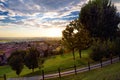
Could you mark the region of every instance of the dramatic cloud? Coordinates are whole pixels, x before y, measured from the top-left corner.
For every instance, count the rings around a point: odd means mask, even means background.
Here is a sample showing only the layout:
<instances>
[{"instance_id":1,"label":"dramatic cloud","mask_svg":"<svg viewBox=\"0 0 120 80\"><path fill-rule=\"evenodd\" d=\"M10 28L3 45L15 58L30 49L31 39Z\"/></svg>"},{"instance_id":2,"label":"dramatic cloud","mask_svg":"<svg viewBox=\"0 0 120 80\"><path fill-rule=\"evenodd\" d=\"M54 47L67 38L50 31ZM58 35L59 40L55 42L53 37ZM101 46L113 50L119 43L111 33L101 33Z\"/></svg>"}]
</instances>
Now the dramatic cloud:
<instances>
[{"instance_id":1,"label":"dramatic cloud","mask_svg":"<svg viewBox=\"0 0 120 80\"><path fill-rule=\"evenodd\" d=\"M89 1L89 0L55 0L0 0L0 30L1 32L4 28L5 31L12 31L19 32L21 29L21 32L25 33L29 35L29 33L35 33L36 30L36 34L40 34L38 36L44 35L45 36L42 31L47 32L46 35L50 33L54 30L58 30L59 33L61 33L61 32L70 21L75 19L78 18L79 13L82 5ZM115 4L116 5L119 12L120 12L120 1L118 0L112 0ZM3 36L5 35L2 32ZM15 30L12 30L13 29Z\"/></svg>"}]
</instances>

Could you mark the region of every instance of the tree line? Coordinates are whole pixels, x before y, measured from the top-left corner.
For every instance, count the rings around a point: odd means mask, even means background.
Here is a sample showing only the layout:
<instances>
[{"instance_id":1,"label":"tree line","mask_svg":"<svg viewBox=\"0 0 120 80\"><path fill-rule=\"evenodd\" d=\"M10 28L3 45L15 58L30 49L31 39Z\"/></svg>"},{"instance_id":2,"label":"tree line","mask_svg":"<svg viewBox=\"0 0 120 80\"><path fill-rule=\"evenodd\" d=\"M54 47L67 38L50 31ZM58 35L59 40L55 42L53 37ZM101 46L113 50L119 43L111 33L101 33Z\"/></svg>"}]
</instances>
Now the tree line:
<instances>
[{"instance_id":1,"label":"tree line","mask_svg":"<svg viewBox=\"0 0 120 80\"><path fill-rule=\"evenodd\" d=\"M43 63L44 63L44 59L40 52L36 49L37 48L32 47L27 50L17 50L12 53L8 59L8 63L11 67L14 71L15 70L17 75L19 76L19 75L24 67L24 65L28 67L30 70L31 68L33 73L35 68L39 68L40 69L41 68Z\"/></svg>"},{"instance_id":2,"label":"tree line","mask_svg":"<svg viewBox=\"0 0 120 80\"><path fill-rule=\"evenodd\" d=\"M91 58L96 61L102 60L102 59L111 57L115 55L120 55L120 38L118 35L118 31L119 33L120 29L118 26L119 23L120 25L120 15L117 11L116 7L114 5L111 1L112 0L90 0L89 2L82 7L78 18L70 22L62 32L62 44L69 49L72 50L73 58L74 61L75 59L75 50L78 50L80 58L82 57L81 55L81 51L86 49L91 48L92 49L92 53L90 55ZM8 59L8 64L13 68L11 69L15 70L17 75L19 75L21 72L25 64L30 70L31 68L33 72L34 70L34 68L41 68L43 63L44 63L44 58L42 57L46 56L50 56L48 55L53 53L51 52L46 50L44 54L46 55L42 56L39 51L36 48L32 47L31 48L25 51L24 50L20 51L16 50L18 51L13 52L9 58ZM59 54L63 54L64 53L64 49L65 48L61 47L58 52ZM56 53L56 51L53 52Z\"/></svg>"},{"instance_id":3,"label":"tree line","mask_svg":"<svg viewBox=\"0 0 120 80\"><path fill-rule=\"evenodd\" d=\"M66 27L64 31L63 29L62 36L63 34L62 39L64 46L65 46L69 49L72 50L73 58L75 61L75 57L74 50L78 50L79 51L80 59L81 57L81 50L87 49L87 48L91 47L92 51L93 51L90 55L91 58L95 60L100 60L105 57L108 57L113 55L118 54L120 53L120 37L118 37L118 33L120 30L120 28L118 26L120 23L120 14L117 10L113 3L112 4L111 0L89 0L87 4L86 4L82 7L80 12L79 15L78 19L71 21Z\"/></svg>"}]
</instances>

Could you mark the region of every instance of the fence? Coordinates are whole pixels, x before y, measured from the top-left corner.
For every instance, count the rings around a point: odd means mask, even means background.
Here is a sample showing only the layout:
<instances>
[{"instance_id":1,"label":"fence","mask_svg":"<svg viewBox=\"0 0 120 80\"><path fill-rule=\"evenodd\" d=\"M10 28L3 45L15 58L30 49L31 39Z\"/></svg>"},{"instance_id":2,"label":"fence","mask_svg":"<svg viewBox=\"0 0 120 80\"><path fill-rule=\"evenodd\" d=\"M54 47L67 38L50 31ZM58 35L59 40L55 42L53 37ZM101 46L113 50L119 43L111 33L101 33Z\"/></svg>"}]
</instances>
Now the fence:
<instances>
[{"instance_id":1,"label":"fence","mask_svg":"<svg viewBox=\"0 0 120 80\"><path fill-rule=\"evenodd\" d=\"M58 73L45 75L43 74L42 78L43 76L43 78L39 80L45 80L46 79L59 77L60 78L63 76L74 74L77 75L77 73L88 71L93 70L91 69L102 68L104 66L115 63L119 61L120 61L120 56L116 58L110 58L110 60L106 61L102 62L104 61L100 61L99 63L92 65L94 64L90 64L90 62L88 62L88 66L81 68L77 68L77 67L74 63L73 67L69 67L74 69L69 71L64 72L63 73L61 68L58 68ZM43 71L44 73L44 70Z\"/></svg>"},{"instance_id":2,"label":"fence","mask_svg":"<svg viewBox=\"0 0 120 80\"><path fill-rule=\"evenodd\" d=\"M100 62L96 64L92 64L89 62L88 61L88 65L82 68L78 68L78 65L77 67L75 63L72 67L66 68L71 70L67 71L64 70L66 69L58 68L57 73L51 74L45 74L45 71L43 70L41 71L42 75L40 76L28 77L14 78L10 78L7 80L43 80L53 78L59 77L61 80L61 77L73 74L77 75L77 73L79 73L92 70L97 68L101 68L107 65L109 65L120 61L120 56L116 58L110 58L110 60L104 61L100 61Z\"/></svg>"}]
</instances>

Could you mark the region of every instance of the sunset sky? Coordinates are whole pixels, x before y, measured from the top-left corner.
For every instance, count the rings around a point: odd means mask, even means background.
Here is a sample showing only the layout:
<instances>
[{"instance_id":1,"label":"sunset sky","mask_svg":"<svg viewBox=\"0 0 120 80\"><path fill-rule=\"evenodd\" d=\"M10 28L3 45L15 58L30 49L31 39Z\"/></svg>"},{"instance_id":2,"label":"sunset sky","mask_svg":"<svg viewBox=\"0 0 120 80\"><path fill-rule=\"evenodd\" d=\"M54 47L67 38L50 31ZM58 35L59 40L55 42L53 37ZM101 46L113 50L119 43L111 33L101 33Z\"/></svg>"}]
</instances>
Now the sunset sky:
<instances>
[{"instance_id":1,"label":"sunset sky","mask_svg":"<svg viewBox=\"0 0 120 80\"><path fill-rule=\"evenodd\" d=\"M79 16L79 12L82 5L86 3L89 0L0 0L0 37L61 37L62 35L61 31L64 29L65 29L65 27L70 21L75 19ZM120 11L120 0L112 0L117 8L118 10L119 13Z\"/></svg>"}]
</instances>

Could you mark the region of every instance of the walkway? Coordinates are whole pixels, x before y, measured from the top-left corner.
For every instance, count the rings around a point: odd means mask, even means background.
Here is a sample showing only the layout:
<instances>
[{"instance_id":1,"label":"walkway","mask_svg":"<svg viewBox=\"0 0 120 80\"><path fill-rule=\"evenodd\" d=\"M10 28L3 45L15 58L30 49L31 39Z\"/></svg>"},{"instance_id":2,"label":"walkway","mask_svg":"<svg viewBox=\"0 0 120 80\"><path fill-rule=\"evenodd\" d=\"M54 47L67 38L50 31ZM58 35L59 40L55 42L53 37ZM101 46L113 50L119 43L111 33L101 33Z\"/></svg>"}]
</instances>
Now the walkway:
<instances>
[{"instance_id":1,"label":"walkway","mask_svg":"<svg viewBox=\"0 0 120 80\"><path fill-rule=\"evenodd\" d=\"M63 72L59 73L61 74L57 73L44 75L44 78L47 79L59 77L59 75L63 76L72 75L70 74L74 74L76 73L74 72L79 73L91 70L95 69L100 68L103 66L106 66L112 64L110 63L115 63L120 61L120 58L118 57L116 58L114 58L114 59L102 62L102 64L100 63L89 66L91 67L86 67L77 69L75 70L77 71L73 70ZM14 78L10 78L6 80L43 80L43 77L41 76L35 76L33 77L28 77Z\"/></svg>"}]
</instances>

